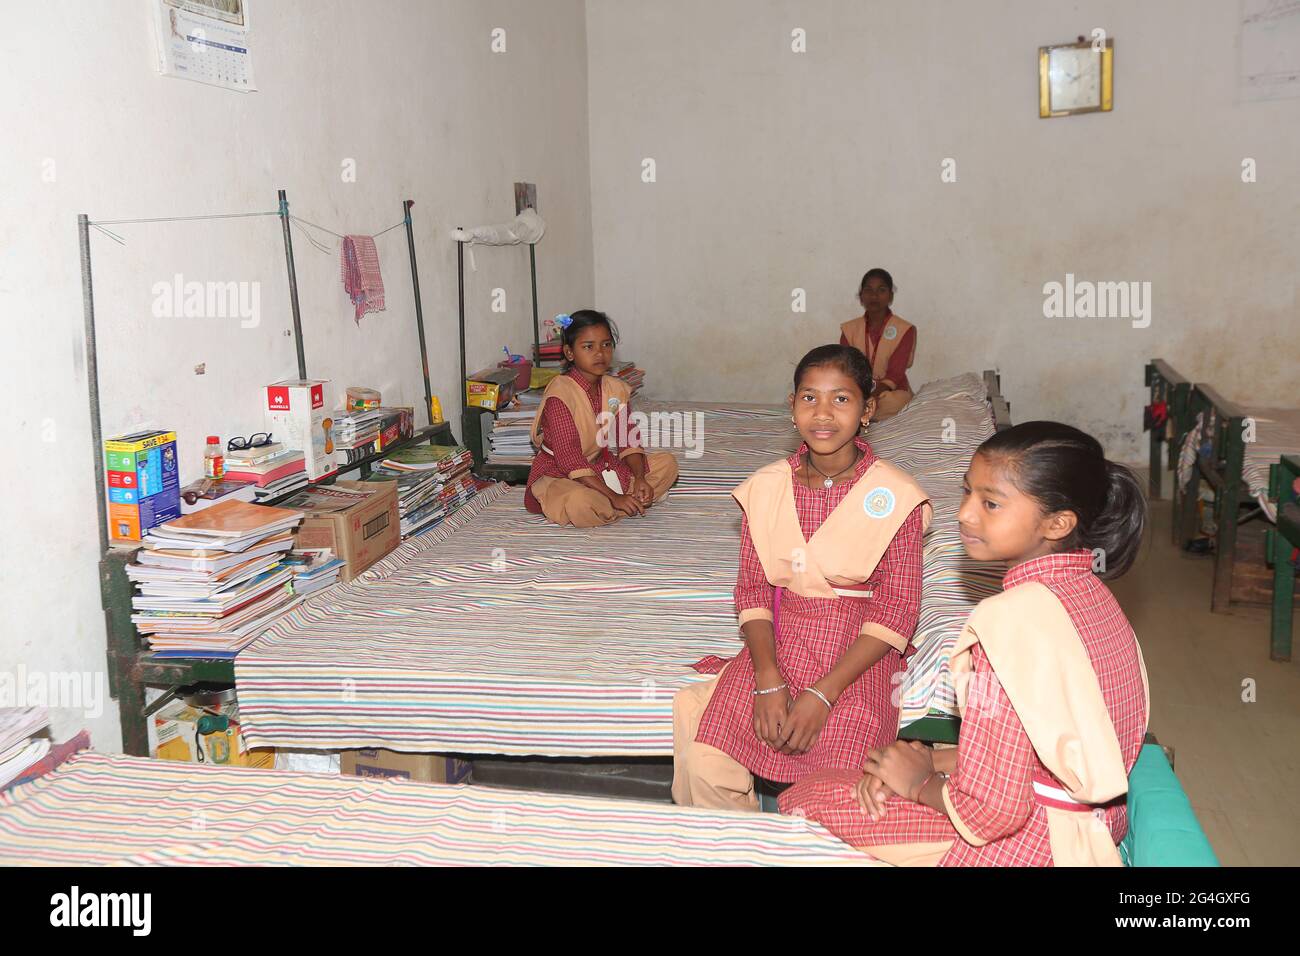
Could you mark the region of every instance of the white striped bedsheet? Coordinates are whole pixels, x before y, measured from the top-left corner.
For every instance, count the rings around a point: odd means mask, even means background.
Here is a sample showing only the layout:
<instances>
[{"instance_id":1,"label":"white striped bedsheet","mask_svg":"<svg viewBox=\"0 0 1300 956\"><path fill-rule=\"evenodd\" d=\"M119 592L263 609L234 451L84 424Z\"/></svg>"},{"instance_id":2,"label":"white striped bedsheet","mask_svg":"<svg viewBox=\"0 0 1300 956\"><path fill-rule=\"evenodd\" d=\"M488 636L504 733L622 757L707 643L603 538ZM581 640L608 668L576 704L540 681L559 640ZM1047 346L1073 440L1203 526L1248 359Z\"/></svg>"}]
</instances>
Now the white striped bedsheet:
<instances>
[{"instance_id":1,"label":"white striped bedsheet","mask_svg":"<svg viewBox=\"0 0 1300 956\"><path fill-rule=\"evenodd\" d=\"M871 865L872 861L805 819L775 815L714 812L646 802L511 791L482 787L207 766L85 752L74 757L53 773L0 796L0 865L104 866L109 865L368 865L630 865Z\"/></svg>"}]
</instances>

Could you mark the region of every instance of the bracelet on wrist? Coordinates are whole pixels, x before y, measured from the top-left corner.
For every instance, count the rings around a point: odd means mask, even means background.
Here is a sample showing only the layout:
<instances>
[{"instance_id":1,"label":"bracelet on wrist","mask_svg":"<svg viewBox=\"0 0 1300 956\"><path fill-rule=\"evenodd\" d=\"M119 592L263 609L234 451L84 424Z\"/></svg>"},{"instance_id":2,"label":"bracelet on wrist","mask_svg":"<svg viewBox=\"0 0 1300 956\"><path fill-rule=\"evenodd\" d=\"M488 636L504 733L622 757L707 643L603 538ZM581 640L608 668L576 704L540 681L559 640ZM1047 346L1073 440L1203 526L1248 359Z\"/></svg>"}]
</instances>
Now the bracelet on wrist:
<instances>
[{"instance_id":1,"label":"bracelet on wrist","mask_svg":"<svg viewBox=\"0 0 1300 956\"><path fill-rule=\"evenodd\" d=\"M788 684L784 683L768 688L762 689L755 689L752 693L753 696L763 696L778 692L787 688Z\"/></svg>"},{"instance_id":2,"label":"bracelet on wrist","mask_svg":"<svg viewBox=\"0 0 1300 956\"><path fill-rule=\"evenodd\" d=\"M921 803L924 790L936 776L942 777L942 782L945 784L949 777L949 772L935 769L925 779L917 790L915 797L911 798L912 802Z\"/></svg>"},{"instance_id":3,"label":"bracelet on wrist","mask_svg":"<svg viewBox=\"0 0 1300 956\"><path fill-rule=\"evenodd\" d=\"M829 710L833 710L833 703L821 691L814 687L809 687L806 691L821 701Z\"/></svg>"}]
</instances>

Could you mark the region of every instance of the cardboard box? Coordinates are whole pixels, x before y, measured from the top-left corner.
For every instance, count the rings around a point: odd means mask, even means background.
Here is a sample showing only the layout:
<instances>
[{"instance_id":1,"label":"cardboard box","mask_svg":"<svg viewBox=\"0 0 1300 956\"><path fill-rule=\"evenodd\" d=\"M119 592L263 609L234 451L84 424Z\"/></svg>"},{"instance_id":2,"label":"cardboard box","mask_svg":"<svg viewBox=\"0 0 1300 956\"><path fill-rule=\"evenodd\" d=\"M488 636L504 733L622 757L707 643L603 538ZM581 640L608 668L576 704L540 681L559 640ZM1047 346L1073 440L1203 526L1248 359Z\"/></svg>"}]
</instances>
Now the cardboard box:
<instances>
[{"instance_id":1,"label":"cardboard box","mask_svg":"<svg viewBox=\"0 0 1300 956\"><path fill-rule=\"evenodd\" d=\"M265 413L265 429L288 448L303 451L308 479L316 480L338 472L332 435L333 416L326 410L323 395L323 386L327 380L286 380L266 386L267 402Z\"/></svg>"},{"instance_id":2,"label":"cardboard box","mask_svg":"<svg viewBox=\"0 0 1300 956\"><path fill-rule=\"evenodd\" d=\"M146 532L158 525L181 515L178 460L175 431L147 431L112 438L104 442L107 506L110 538L115 541L140 541Z\"/></svg>"},{"instance_id":3,"label":"cardboard box","mask_svg":"<svg viewBox=\"0 0 1300 956\"><path fill-rule=\"evenodd\" d=\"M513 399L515 392L515 383L517 372L514 368L490 368L466 376L466 405L497 411Z\"/></svg>"},{"instance_id":4,"label":"cardboard box","mask_svg":"<svg viewBox=\"0 0 1300 956\"><path fill-rule=\"evenodd\" d=\"M438 754L409 753L380 749L347 750L341 754L340 769L342 774L355 776L408 779L423 782L446 783L461 783L467 778L472 767L470 762Z\"/></svg>"},{"instance_id":5,"label":"cardboard box","mask_svg":"<svg viewBox=\"0 0 1300 956\"><path fill-rule=\"evenodd\" d=\"M340 574L340 580L349 582L390 552L400 543L400 522L398 508L397 482L364 482L341 480L291 498L281 506L303 511L305 517L298 530L297 548L328 548L346 563ZM359 504L328 502L330 488L365 492L368 496Z\"/></svg>"},{"instance_id":6,"label":"cardboard box","mask_svg":"<svg viewBox=\"0 0 1300 956\"><path fill-rule=\"evenodd\" d=\"M154 724L157 737L156 759L226 766L269 769L274 767L275 748L249 748L239 726L237 705L222 709L220 714L229 720L228 727L203 734L198 733L200 720L209 713L190 706L179 700L171 703L154 715Z\"/></svg>"}]
</instances>

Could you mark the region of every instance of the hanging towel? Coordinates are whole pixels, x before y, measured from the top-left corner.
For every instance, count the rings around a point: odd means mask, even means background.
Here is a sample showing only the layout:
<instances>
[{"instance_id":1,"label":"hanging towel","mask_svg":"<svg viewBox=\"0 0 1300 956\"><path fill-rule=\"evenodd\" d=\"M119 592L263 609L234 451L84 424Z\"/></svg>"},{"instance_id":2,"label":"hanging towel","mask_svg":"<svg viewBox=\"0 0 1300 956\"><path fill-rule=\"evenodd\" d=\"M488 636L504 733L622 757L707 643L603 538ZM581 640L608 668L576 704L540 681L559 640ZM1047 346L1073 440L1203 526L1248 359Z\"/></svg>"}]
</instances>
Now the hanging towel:
<instances>
[{"instance_id":1,"label":"hanging towel","mask_svg":"<svg viewBox=\"0 0 1300 956\"><path fill-rule=\"evenodd\" d=\"M344 237L341 246L341 270L344 287L356 308L355 319L358 324L362 316L367 312L383 310L385 306L384 289L375 242L372 236L350 235Z\"/></svg>"}]
</instances>

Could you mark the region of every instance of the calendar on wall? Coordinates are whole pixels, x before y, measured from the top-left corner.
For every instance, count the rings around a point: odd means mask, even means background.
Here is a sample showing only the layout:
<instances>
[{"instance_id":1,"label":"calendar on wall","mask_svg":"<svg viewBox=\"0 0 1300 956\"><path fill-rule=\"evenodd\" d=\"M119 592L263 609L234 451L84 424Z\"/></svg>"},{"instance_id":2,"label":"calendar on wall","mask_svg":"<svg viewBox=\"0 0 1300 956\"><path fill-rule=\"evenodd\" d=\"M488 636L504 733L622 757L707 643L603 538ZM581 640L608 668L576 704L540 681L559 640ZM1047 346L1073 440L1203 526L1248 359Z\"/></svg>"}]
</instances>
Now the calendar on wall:
<instances>
[{"instance_id":1,"label":"calendar on wall","mask_svg":"<svg viewBox=\"0 0 1300 956\"><path fill-rule=\"evenodd\" d=\"M153 0L159 55L159 70L162 75L181 78L243 92L255 90L249 46L247 0Z\"/></svg>"}]
</instances>

